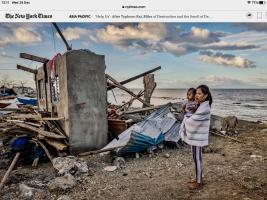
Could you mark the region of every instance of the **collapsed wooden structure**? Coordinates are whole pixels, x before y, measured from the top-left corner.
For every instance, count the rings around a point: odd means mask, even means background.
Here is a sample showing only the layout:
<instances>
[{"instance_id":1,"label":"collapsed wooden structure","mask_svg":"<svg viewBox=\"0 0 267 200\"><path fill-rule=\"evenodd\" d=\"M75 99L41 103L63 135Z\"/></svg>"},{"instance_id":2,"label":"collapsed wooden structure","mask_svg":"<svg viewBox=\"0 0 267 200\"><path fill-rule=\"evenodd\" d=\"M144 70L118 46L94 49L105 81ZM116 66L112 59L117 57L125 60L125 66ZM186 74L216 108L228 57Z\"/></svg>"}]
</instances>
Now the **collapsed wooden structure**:
<instances>
[{"instance_id":1,"label":"collapsed wooden structure","mask_svg":"<svg viewBox=\"0 0 267 200\"><path fill-rule=\"evenodd\" d=\"M38 56L25 53L21 53L20 57L26 59L42 63L42 66L37 69L32 69L25 66L17 65L18 69L33 73L36 85L38 102L38 110L42 112L49 113L50 117L61 118L59 122L69 139L70 150L73 152L79 152L94 149L98 149L107 144L107 138L108 126L119 135L118 130L124 131L129 125L120 118L116 119L112 113L107 113L107 91L118 88L131 95L132 99L115 109L115 114L120 116L127 112L133 101L136 100L140 101L144 107L151 107L150 100L152 93L156 86L153 73L161 68L160 66L147 71L120 82L108 74L105 74L105 67L104 56L98 55L86 50L71 50L62 55L58 54L51 60ZM136 94L123 85L143 77L144 77L144 90ZM141 98L145 94L145 99Z\"/></svg>"}]
</instances>

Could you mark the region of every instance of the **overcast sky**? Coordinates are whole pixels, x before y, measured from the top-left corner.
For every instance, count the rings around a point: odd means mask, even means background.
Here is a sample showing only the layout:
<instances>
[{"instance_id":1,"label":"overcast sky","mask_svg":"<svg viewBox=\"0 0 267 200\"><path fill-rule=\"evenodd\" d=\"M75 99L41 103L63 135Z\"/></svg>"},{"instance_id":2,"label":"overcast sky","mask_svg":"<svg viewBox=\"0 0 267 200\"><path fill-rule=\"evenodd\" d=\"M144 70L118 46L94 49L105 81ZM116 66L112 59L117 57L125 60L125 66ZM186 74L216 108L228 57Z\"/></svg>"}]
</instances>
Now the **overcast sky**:
<instances>
[{"instance_id":1,"label":"overcast sky","mask_svg":"<svg viewBox=\"0 0 267 200\"><path fill-rule=\"evenodd\" d=\"M99 54L105 55L106 65L106 71L120 81L160 65L162 70L155 72L158 88L186 88L204 83L213 88L267 88L267 23L261 23L186 23L114 23L110 24L104 23L57 23L73 49L88 49ZM31 74L16 70L16 64L20 64L34 68L39 67L39 63L28 61L18 58L20 51L52 59L55 54L65 52L65 46L50 23L0 23L0 77L8 77L18 82L22 81L33 86L33 78ZM131 83L126 86L134 88L142 87L142 79Z\"/></svg>"}]
</instances>

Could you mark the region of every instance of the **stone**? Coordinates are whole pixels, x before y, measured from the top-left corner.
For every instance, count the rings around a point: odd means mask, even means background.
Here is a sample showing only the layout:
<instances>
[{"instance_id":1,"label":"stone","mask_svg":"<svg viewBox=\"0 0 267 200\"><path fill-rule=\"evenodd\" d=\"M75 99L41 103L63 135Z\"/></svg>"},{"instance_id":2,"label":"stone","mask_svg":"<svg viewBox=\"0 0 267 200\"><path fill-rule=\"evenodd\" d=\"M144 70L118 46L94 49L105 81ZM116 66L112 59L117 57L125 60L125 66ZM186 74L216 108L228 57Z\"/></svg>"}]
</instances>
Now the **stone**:
<instances>
[{"instance_id":1,"label":"stone","mask_svg":"<svg viewBox=\"0 0 267 200\"><path fill-rule=\"evenodd\" d=\"M52 160L53 165L56 170L58 170L58 174L60 175L69 174L76 175L84 173L87 173L89 170L86 162L76 157L72 156L69 156L65 157L57 157Z\"/></svg>"},{"instance_id":2,"label":"stone","mask_svg":"<svg viewBox=\"0 0 267 200\"><path fill-rule=\"evenodd\" d=\"M140 157L139 153L135 153L135 156L138 160Z\"/></svg>"},{"instance_id":3,"label":"stone","mask_svg":"<svg viewBox=\"0 0 267 200\"><path fill-rule=\"evenodd\" d=\"M116 170L117 170L117 166L108 166L104 168L105 171L112 172Z\"/></svg>"},{"instance_id":4,"label":"stone","mask_svg":"<svg viewBox=\"0 0 267 200\"><path fill-rule=\"evenodd\" d=\"M267 129L263 129L259 132L263 133L267 133Z\"/></svg>"},{"instance_id":5,"label":"stone","mask_svg":"<svg viewBox=\"0 0 267 200\"><path fill-rule=\"evenodd\" d=\"M166 158L169 158L170 156L171 155L167 153L163 156Z\"/></svg>"},{"instance_id":6,"label":"stone","mask_svg":"<svg viewBox=\"0 0 267 200\"><path fill-rule=\"evenodd\" d=\"M122 169L125 168L125 163L126 165L125 159L122 157L116 157L113 162L113 165L117 167L118 169Z\"/></svg>"},{"instance_id":7,"label":"stone","mask_svg":"<svg viewBox=\"0 0 267 200\"><path fill-rule=\"evenodd\" d=\"M38 189L32 187L26 186L28 185L21 183L23 184L19 184L19 189L20 199L26 199L24 200L28 199L26 200L34 199L43 198L45 197L45 193L44 190Z\"/></svg>"},{"instance_id":8,"label":"stone","mask_svg":"<svg viewBox=\"0 0 267 200\"><path fill-rule=\"evenodd\" d=\"M72 199L68 196L66 195L62 195L60 196L59 196L57 200L70 200Z\"/></svg>"},{"instance_id":9,"label":"stone","mask_svg":"<svg viewBox=\"0 0 267 200\"><path fill-rule=\"evenodd\" d=\"M70 174L65 174L65 175L61 177L57 177L49 182L48 185L47 185L50 191L59 190L65 190L73 188L76 184L76 181L74 177Z\"/></svg>"},{"instance_id":10,"label":"stone","mask_svg":"<svg viewBox=\"0 0 267 200\"><path fill-rule=\"evenodd\" d=\"M19 187L20 193L20 197L26 199L32 199L34 195L34 188L30 187L25 184L20 184Z\"/></svg>"}]
</instances>

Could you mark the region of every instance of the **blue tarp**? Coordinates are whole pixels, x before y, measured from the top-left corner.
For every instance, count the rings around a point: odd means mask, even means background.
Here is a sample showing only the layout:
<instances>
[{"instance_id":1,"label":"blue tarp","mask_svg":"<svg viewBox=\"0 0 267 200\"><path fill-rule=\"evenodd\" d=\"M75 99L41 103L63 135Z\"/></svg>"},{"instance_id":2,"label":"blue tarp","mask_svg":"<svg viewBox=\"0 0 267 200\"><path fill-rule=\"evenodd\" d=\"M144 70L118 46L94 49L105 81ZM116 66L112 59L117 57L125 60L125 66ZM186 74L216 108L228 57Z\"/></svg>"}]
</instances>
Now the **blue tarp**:
<instances>
[{"instance_id":1,"label":"blue tarp","mask_svg":"<svg viewBox=\"0 0 267 200\"><path fill-rule=\"evenodd\" d=\"M38 106L37 105L37 99L35 98L21 97L17 97L18 101L23 104L26 105Z\"/></svg>"}]
</instances>

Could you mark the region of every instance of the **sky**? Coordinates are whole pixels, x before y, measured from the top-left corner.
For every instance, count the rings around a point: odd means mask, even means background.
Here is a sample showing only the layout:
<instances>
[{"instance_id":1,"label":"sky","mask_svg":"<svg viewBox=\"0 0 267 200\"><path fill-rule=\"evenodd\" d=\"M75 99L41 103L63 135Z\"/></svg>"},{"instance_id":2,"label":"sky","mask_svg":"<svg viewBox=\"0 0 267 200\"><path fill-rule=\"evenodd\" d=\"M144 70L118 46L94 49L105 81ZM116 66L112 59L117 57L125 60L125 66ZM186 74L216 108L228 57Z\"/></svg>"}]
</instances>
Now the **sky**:
<instances>
[{"instance_id":1,"label":"sky","mask_svg":"<svg viewBox=\"0 0 267 200\"><path fill-rule=\"evenodd\" d=\"M120 81L161 65L162 69L154 73L158 88L181 88L196 87L200 84L206 84L212 88L267 88L267 23L57 23L69 43L73 49L88 49L98 54L105 55L106 72ZM34 62L19 58L19 53L24 52L51 59L58 53L64 54L66 48L51 23L0 23L0 80L8 80L14 83L34 86L33 75L16 69L17 64L28 66L34 69L39 67L40 63ZM142 78L126 85L130 88L143 88Z\"/></svg>"}]
</instances>

